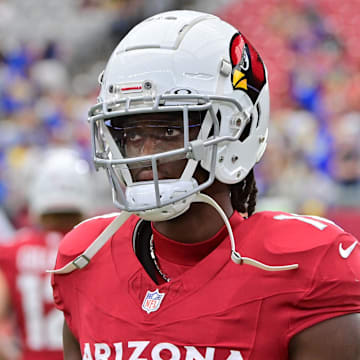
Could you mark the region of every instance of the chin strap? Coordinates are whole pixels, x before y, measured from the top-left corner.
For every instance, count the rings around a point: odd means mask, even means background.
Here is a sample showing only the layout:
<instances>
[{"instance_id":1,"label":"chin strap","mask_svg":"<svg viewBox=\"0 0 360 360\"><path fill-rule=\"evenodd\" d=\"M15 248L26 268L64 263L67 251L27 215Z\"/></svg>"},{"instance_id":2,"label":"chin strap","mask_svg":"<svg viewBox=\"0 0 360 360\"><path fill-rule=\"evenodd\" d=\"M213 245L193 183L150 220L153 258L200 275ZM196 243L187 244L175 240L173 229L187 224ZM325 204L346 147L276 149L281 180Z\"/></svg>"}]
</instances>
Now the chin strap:
<instances>
[{"instance_id":1,"label":"chin strap","mask_svg":"<svg viewBox=\"0 0 360 360\"><path fill-rule=\"evenodd\" d=\"M51 270L47 270L48 273L61 274L67 274L77 269L81 269L88 265L90 261L93 257L105 244L123 224L132 214L124 211L122 211L103 231L83 253L60 269Z\"/></svg>"},{"instance_id":2,"label":"chin strap","mask_svg":"<svg viewBox=\"0 0 360 360\"><path fill-rule=\"evenodd\" d=\"M103 231L83 253L60 269L51 270L47 270L48 273L61 274L67 274L77 269L81 269L88 265L90 261L93 257L105 244L132 214L128 212L122 211ZM236 251L234 238L232 229L228 219L222 208L210 197L204 194L198 193L195 197L194 202L199 202L206 203L215 208L223 220L227 228L229 234L231 245L231 258L234 263L239 264L246 264L268 271L280 271L297 269L300 265L296 264L277 266L270 266L248 257L242 257L239 252Z\"/></svg>"},{"instance_id":3,"label":"chin strap","mask_svg":"<svg viewBox=\"0 0 360 360\"><path fill-rule=\"evenodd\" d=\"M207 195L200 193L198 193L195 198L194 202L201 202L206 203L210 205L215 208L223 220L226 226L228 231L231 244L231 260L235 263L240 265L245 264L259 268L266 271L281 271L297 269L300 266L297 264L286 265L278 266L271 266L260 262L254 259L247 257L242 257L239 252L236 251L235 246L235 242L233 232L231 226L227 217L225 213L221 207L217 203L217 202Z\"/></svg>"}]
</instances>

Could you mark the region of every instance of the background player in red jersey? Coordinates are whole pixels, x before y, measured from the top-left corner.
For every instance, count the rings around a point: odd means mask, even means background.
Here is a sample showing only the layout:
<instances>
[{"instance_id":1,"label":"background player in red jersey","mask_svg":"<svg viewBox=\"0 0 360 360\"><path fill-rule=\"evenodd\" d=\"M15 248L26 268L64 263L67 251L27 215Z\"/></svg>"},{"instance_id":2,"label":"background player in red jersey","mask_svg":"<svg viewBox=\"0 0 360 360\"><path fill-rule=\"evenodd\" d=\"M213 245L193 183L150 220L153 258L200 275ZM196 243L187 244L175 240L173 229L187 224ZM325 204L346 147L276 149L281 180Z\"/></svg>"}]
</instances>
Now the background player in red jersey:
<instances>
[{"instance_id":1,"label":"background player in red jersey","mask_svg":"<svg viewBox=\"0 0 360 360\"><path fill-rule=\"evenodd\" d=\"M89 110L95 165L106 168L112 186L114 202L123 212L88 220L66 235L59 248L53 283L55 303L64 313L64 359L226 359L231 360L262 359L360 359L360 253L357 240L326 219L278 212L254 213L257 193L253 167L262 157L267 143L269 111L269 86L266 68L258 53L243 34L215 16L196 12L176 11L156 15L135 27L117 46L100 77L101 89L97 104Z\"/></svg>"},{"instance_id":2,"label":"background player in red jersey","mask_svg":"<svg viewBox=\"0 0 360 360\"><path fill-rule=\"evenodd\" d=\"M63 359L62 348L62 331L63 315L54 307L49 275L44 272L54 264L58 244L63 235L81 221L89 209L91 201L89 166L74 150L62 148L50 150L44 156L39 159L39 163L35 168L28 201L31 215L34 219L34 226L30 228L24 228L18 231L12 241L0 247L0 332L0 359L15 359L34 360L45 359Z\"/></svg>"}]
</instances>

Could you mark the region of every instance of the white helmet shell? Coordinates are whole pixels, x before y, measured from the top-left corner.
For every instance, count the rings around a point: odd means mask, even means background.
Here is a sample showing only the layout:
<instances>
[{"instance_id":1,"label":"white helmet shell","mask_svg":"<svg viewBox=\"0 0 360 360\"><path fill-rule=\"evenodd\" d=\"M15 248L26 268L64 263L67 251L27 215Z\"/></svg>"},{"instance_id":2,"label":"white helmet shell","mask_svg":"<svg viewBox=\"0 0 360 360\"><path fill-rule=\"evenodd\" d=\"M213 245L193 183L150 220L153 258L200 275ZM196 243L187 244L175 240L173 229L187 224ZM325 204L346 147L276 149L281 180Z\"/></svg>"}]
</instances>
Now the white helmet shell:
<instances>
[{"instance_id":1,"label":"white helmet shell","mask_svg":"<svg viewBox=\"0 0 360 360\"><path fill-rule=\"evenodd\" d=\"M84 215L89 214L92 204L92 186L88 163L80 157L78 153L70 149L63 148L49 150L45 155L38 167L36 167L36 171L33 177L29 192L29 204L30 212L37 216L49 213L78 212Z\"/></svg>"},{"instance_id":2,"label":"white helmet shell","mask_svg":"<svg viewBox=\"0 0 360 360\"><path fill-rule=\"evenodd\" d=\"M107 168L113 188L115 204L123 210L134 212L151 211L156 213L165 206L181 201L211 185L215 178L224 183L231 184L240 182L260 159L266 147L268 132L269 106L269 91L266 67L259 55L250 43L237 29L213 15L192 11L171 11L156 15L142 22L131 30L115 49L100 77L101 89L98 99L99 103L90 109L89 118L92 127L95 165ZM121 155L104 124L106 120L125 115L154 112L171 111L173 107L184 112L184 126L187 111L207 111L198 138L194 141L190 141L185 137L183 150L189 162L180 180L193 185L179 196L162 196L161 179L154 179L153 183L155 196L152 204L129 201L126 188L130 186L132 195L138 184L131 179L127 159ZM197 164L209 172L209 180L202 184L198 184L192 180ZM190 202L184 201L184 206L188 207ZM165 219L175 216L166 214Z\"/></svg>"}]
</instances>

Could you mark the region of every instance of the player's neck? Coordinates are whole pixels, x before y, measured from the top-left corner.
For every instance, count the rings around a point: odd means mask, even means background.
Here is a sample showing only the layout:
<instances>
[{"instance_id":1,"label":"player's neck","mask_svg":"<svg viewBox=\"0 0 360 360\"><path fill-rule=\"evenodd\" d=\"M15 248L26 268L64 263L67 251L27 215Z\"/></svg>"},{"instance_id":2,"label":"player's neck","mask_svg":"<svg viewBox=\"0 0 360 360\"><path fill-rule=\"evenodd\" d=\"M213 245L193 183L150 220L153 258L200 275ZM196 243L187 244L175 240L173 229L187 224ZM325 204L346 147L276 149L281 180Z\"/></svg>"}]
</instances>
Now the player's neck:
<instances>
[{"instance_id":1,"label":"player's neck","mask_svg":"<svg viewBox=\"0 0 360 360\"><path fill-rule=\"evenodd\" d=\"M188 211L182 215L174 219L167 221L154 223L155 229L165 236L173 240L185 243L195 243L207 240L213 236L224 226L224 222L216 210L209 205L202 203L193 203ZM208 190L207 194L213 198L221 207L229 218L234 212L228 190L223 189L220 191L213 192Z\"/></svg>"}]
</instances>

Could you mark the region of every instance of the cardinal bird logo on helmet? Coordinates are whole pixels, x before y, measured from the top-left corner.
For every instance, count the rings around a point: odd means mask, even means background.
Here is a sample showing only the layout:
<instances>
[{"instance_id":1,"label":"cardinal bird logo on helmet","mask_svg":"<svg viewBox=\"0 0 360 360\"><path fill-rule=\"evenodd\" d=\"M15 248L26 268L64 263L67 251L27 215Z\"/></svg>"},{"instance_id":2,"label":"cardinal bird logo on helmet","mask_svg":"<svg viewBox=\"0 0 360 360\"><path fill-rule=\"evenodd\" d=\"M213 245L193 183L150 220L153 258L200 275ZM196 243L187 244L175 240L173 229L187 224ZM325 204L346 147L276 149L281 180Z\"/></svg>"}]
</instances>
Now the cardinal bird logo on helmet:
<instances>
[{"instance_id":1,"label":"cardinal bird logo on helmet","mask_svg":"<svg viewBox=\"0 0 360 360\"><path fill-rule=\"evenodd\" d=\"M234 90L238 89L246 92L254 103L256 102L258 96L266 81L265 78L265 71L263 62L258 53L242 34L238 33L233 36L233 37L230 43L230 57L233 69L231 78L233 87Z\"/></svg>"}]
</instances>

